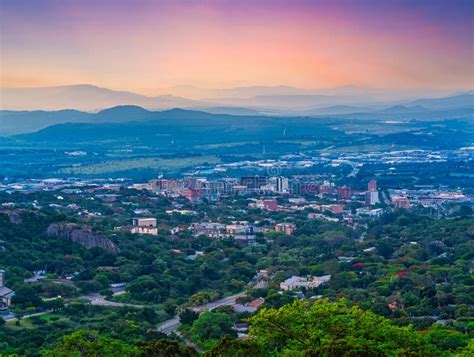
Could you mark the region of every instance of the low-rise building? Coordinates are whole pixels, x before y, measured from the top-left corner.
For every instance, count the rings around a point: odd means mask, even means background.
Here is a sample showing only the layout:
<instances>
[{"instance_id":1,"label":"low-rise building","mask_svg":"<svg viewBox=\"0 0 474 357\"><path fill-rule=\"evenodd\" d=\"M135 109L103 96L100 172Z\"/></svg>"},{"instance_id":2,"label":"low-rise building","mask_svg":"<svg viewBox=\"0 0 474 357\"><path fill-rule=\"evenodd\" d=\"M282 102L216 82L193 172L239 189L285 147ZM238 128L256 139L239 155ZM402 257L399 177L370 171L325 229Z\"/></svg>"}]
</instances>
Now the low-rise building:
<instances>
[{"instance_id":1,"label":"low-rise building","mask_svg":"<svg viewBox=\"0 0 474 357\"><path fill-rule=\"evenodd\" d=\"M292 235L294 232L296 228L295 224L291 223L279 223L275 225L275 231L283 233L287 235Z\"/></svg>"},{"instance_id":2,"label":"low-rise building","mask_svg":"<svg viewBox=\"0 0 474 357\"><path fill-rule=\"evenodd\" d=\"M143 234L158 235L158 229L157 227L147 226L132 226L130 230L131 233L134 234Z\"/></svg>"},{"instance_id":3,"label":"low-rise building","mask_svg":"<svg viewBox=\"0 0 474 357\"><path fill-rule=\"evenodd\" d=\"M407 197L401 196L392 196L391 199L395 209L409 209L410 207L410 203Z\"/></svg>"},{"instance_id":4,"label":"low-rise building","mask_svg":"<svg viewBox=\"0 0 474 357\"><path fill-rule=\"evenodd\" d=\"M270 211L274 211L278 209L278 204L276 199L272 198L270 199L261 199L256 202L256 208L264 209Z\"/></svg>"},{"instance_id":5,"label":"low-rise building","mask_svg":"<svg viewBox=\"0 0 474 357\"><path fill-rule=\"evenodd\" d=\"M193 223L190 228L193 232L194 236L204 235L211 238L223 238L227 235L225 232L225 225L220 223L208 222L202 222L200 223Z\"/></svg>"},{"instance_id":6,"label":"low-rise building","mask_svg":"<svg viewBox=\"0 0 474 357\"><path fill-rule=\"evenodd\" d=\"M135 218L131 220L133 221L131 226L116 227L115 230L127 230L134 234L143 234L158 235L157 220L154 218Z\"/></svg>"},{"instance_id":7,"label":"low-rise building","mask_svg":"<svg viewBox=\"0 0 474 357\"><path fill-rule=\"evenodd\" d=\"M373 209L365 208L359 208L357 209L356 210L356 214L359 216L377 217L380 217L383 213L384 212L382 208Z\"/></svg>"},{"instance_id":8,"label":"low-rise building","mask_svg":"<svg viewBox=\"0 0 474 357\"><path fill-rule=\"evenodd\" d=\"M344 200L350 200L352 196L352 189L346 186L341 186L343 187L338 188L338 195L339 199Z\"/></svg>"},{"instance_id":9,"label":"low-rise building","mask_svg":"<svg viewBox=\"0 0 474 357\"><path fill-rule=\"evenodd\" d=\"M308 213L307 217L309 218L307 219L322 219L333 222L339 222L339 219L334 217L325 216L324 214L318 213Z\"/></svg>"},{"instance_id":10,"label":"low-rise building","mask_svg":"<svg viewBox=\"0 0 474 357\"><path fill-rule=\"evenodd\" d=\"M320 208L321 211L329 211L334 214L342 214L344 210L344 206L342 205L324 205L320 206Z\"/></svg>"},{"instance_id":11,"label":"low-rise building","mask_svg":"<svg viewBox=\"0 0 474 357\"><path fill-rule=\"evenodd\" d=\"M280 283L280 290L292 290L304 288L308 289L314 288L319 286L325 282L329 281L332 275L324 275L326 276L316 277L311 276L305 277L293 276Z\"/></svg>"},{"instance_id":12,"label":"low-rise building","mask_svg":"<svg viewBox=\"0 0 474 357\"><path fill-rule=\"evenodd\" d=\"M132 220L132 224L133 226L146 227L155 227L157 226L157 222L156 218L135 218Z\"/></svg>"}]
</instances>

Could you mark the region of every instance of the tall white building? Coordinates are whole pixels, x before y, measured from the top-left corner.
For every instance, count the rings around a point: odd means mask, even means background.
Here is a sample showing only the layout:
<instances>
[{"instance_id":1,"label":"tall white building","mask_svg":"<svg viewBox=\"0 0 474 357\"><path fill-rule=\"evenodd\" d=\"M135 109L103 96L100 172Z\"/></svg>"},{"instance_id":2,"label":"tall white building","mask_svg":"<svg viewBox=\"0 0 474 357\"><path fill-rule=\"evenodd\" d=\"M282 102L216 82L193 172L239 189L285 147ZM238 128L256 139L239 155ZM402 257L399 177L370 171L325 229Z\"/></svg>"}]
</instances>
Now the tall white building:
<instances>
[{"instance_id":1,"label":"tall white building","mask_svg":"<svg viewBox=\"0 0 474 357\"><path fill-rule=\"evenodd\" d=\"M379 203L380 203L379 196L379 192L377 191L370 191L366 192L366 204L369 205L375 205Z\"/></svg>"}]
</instances>

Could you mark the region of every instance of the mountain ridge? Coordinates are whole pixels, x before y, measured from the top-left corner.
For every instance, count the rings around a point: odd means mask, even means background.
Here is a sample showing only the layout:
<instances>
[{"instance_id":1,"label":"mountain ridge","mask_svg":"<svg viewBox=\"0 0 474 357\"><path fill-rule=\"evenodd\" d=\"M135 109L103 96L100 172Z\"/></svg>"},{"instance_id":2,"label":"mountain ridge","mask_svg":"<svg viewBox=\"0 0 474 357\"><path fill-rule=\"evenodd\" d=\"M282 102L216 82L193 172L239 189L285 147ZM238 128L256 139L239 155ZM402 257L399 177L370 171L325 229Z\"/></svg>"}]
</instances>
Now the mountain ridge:
<instances>
[{"instance_id":1,"label":"mountain ridge","mask_svg":"<svg viewBox=\"0 0 474 357\"><path fill-rule=\"evenodd\" d=\"M221 107L225 106L242 107L261 110L274 108L287 109L307 109L318 106L323 107L335 105L370 105L377 104L394 105L401 101L416 100L444 96L454 93L450 91L416 90L403 91L390 89L378 89L349 85L331 88L313 89L298 88L284 85L274 86L248 86L231 88L213 89L187 86L188 92L181 87L173 87L161 90L160 95L150 96L122 90L114 90L89 84L75 84L58 86L23 88L0 88L1 108L5 110L47 110L72 109L90 112L95 112L118 105L138 105L150 110L165 109L176 107L190 108ZM314 101L319 98L319 103ZM286 96L286 101L282 103Z\"/></svg>"},{"instance_id":2,"label":"mountain ridge","mask_svg":"<svg viewBox=\"0 0 474 357\"><path fill-rule=\"evenodd\" d=\"M474 92L466 92L455 96L435 98L426 98L422 100L408 101L391 105L352 105L340 104L325 106L318 106L306 108L305 104L302 109L278 109L264 108L256 109L252 106L229 106L195 106L187 107L169 100L165 108L151 109L133 103L114 105L94 113L72 109L63 109L51 111L43 110L23 110L19 111L7 110L0 110L0 136L5 136L33 132L52 125L69 122L108 122L113 123L154 120L155 117L165 116L179 118L196 115L191 113L199 112L201 117L212 113L222 115L238 115L242 117L249 116L293 117L304 116L349 119L394 119L399 120L418 119L422 120L461 119L472 119L474 115ZM281 96L278 101L288 100L295 102L300 100L307 104L312 102L308 96ZM322 103L327 102L328 96L318 96ZM80 85L81 88L88 88L88 85ZM166 112L164 115L156 113Z\"/></svg>"}]
</instances>

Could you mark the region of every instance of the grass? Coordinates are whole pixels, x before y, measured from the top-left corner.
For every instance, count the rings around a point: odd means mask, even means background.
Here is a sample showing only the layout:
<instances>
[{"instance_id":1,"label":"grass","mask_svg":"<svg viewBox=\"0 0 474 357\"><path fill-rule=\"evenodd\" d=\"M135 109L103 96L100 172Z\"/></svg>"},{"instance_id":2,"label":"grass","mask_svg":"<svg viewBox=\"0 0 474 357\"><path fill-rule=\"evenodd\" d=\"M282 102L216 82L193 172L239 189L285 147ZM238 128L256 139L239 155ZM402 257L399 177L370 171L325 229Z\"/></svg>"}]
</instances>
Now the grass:
<instances>
[{"instance_id":1,"label":"grass","mask_svg":"<svg viewBox=\"0 0 474 357\"><path fill-rule=\"evenodd\" d=\"M413 149L413 147L401 145L396 145L396 146L385 144L363 144L361 145L344 146L338 147L334 147L322 150L322 152L342 153L357 152L361 152L359 153L365 152L382 151L405 150Z\"/></svg>"},{"instance_id":2,"label":"grass","mask_svg":"<svg viewBox=\"0 0 474 357\"><path fill-rule=\"evenodd\" d=\"M296 140L282 140L276 141L276 143L285 144L297 144L304 147L305 146L310 146L319 144L322 142L319 140L300 140L294 139Z\"/></svg>"},{"instance_id":3,"label":"grass","mask_svg":"<svg viewBox=\"0 0 474 357\"><path fill-rule=\"evenodd\" d=\"M66 316L63 314L56 312L51 313L38 316L40 317L40 318L49 322L52 321L56 321L66 319Z\"/></svg>"},{"instance_id":4,"label":"grass","mask_svg":"<svg viewBox=\"0 0 474 357\"><path fill-rule=\"evenodd\" d=\"M21 320L21 324L20 325L16 325L16 321L11 321L7 322L5 326L9 329L12 330L33 329L32 328L35 326L27 319L23 320Z\"/></svg>"},{"instance_id":5,"label":"grass","mask_svg":"<svg viewBox=\"0 0 474 357\"><path fill-rule=\"evenodd\" d=\"M259 142L255 141L249 141L247 142L237 142L225 143L217 144L199 145L195 146L196 149L200 149L205 150L209 149L228 148L241 146L246 145L252 145L259 144Z\"/></svg>"},{"instance_id":6,"label":"grass","mask_svg":"<svg viewBox=\"0 0 474 357\"><path fill-rule=\"evenodd\" d=\"M163 159L159 158L139 158L123 160L113 160L94 164L82 165L61 169L59 172L65 174L96 175L142 169L150 169L167 171L176 171L198 165L206 164L215 164L220 162L219 158L213 155L209 155L205 156L202 156L183 158Z\"/></svg>"},{"instance_id":7,"label":"grass","mask_svg":"<svg viewBox=\"0 0 474 357\"><path fill-rule=\"evenodd\" d=\"M47 326L47 324L57 321L64 321L69 319L65 315L57 312L52 312L50 313L44 314L33 317L21 319L20 325L16 325L16 321L9 321L6 323L6 327L12 330L31 329L40 326L33 323L33 319L38 318L47 322L43 326Z\"/></svg>"}]
</instances>

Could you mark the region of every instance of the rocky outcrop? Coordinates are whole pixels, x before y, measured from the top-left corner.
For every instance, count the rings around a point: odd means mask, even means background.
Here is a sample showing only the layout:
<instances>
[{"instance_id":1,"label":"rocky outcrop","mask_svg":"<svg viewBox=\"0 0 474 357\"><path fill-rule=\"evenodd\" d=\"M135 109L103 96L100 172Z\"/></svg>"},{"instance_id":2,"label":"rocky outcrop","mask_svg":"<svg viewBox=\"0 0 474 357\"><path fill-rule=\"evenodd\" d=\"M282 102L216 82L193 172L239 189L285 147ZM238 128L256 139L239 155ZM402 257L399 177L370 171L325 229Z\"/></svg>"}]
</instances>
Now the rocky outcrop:
<instances>
[{"instance_id":1,"label":"rocky outcrop","mask_svg":"<svg viewBox=\"0 0 474 357\"><path fill-rule=\"evenodd\" d=\"M94 247L102 248L110 252L115 253L119 252L119 248L109 239L105 237L102 233L94 231L89 226L83 226L73 223L60 223L62 224L53 223L47 229L47 235L57 237L64 239L66 239L83 246L87 249L90 249Z\"/></svg>"},{"instance_id":2,"label":"rocky outcrop","mask_svg":"<svg viewBox=\"0 0 474 357\"><path fill-rule=\"evenodd\" d=\"M22 223L22 214L27 211L26 210L20 209L14 209L10 210L1 210L0 213L7 215L10 221L10 223L14 224L18 224Z\"/></svg>"}]
</instances>

